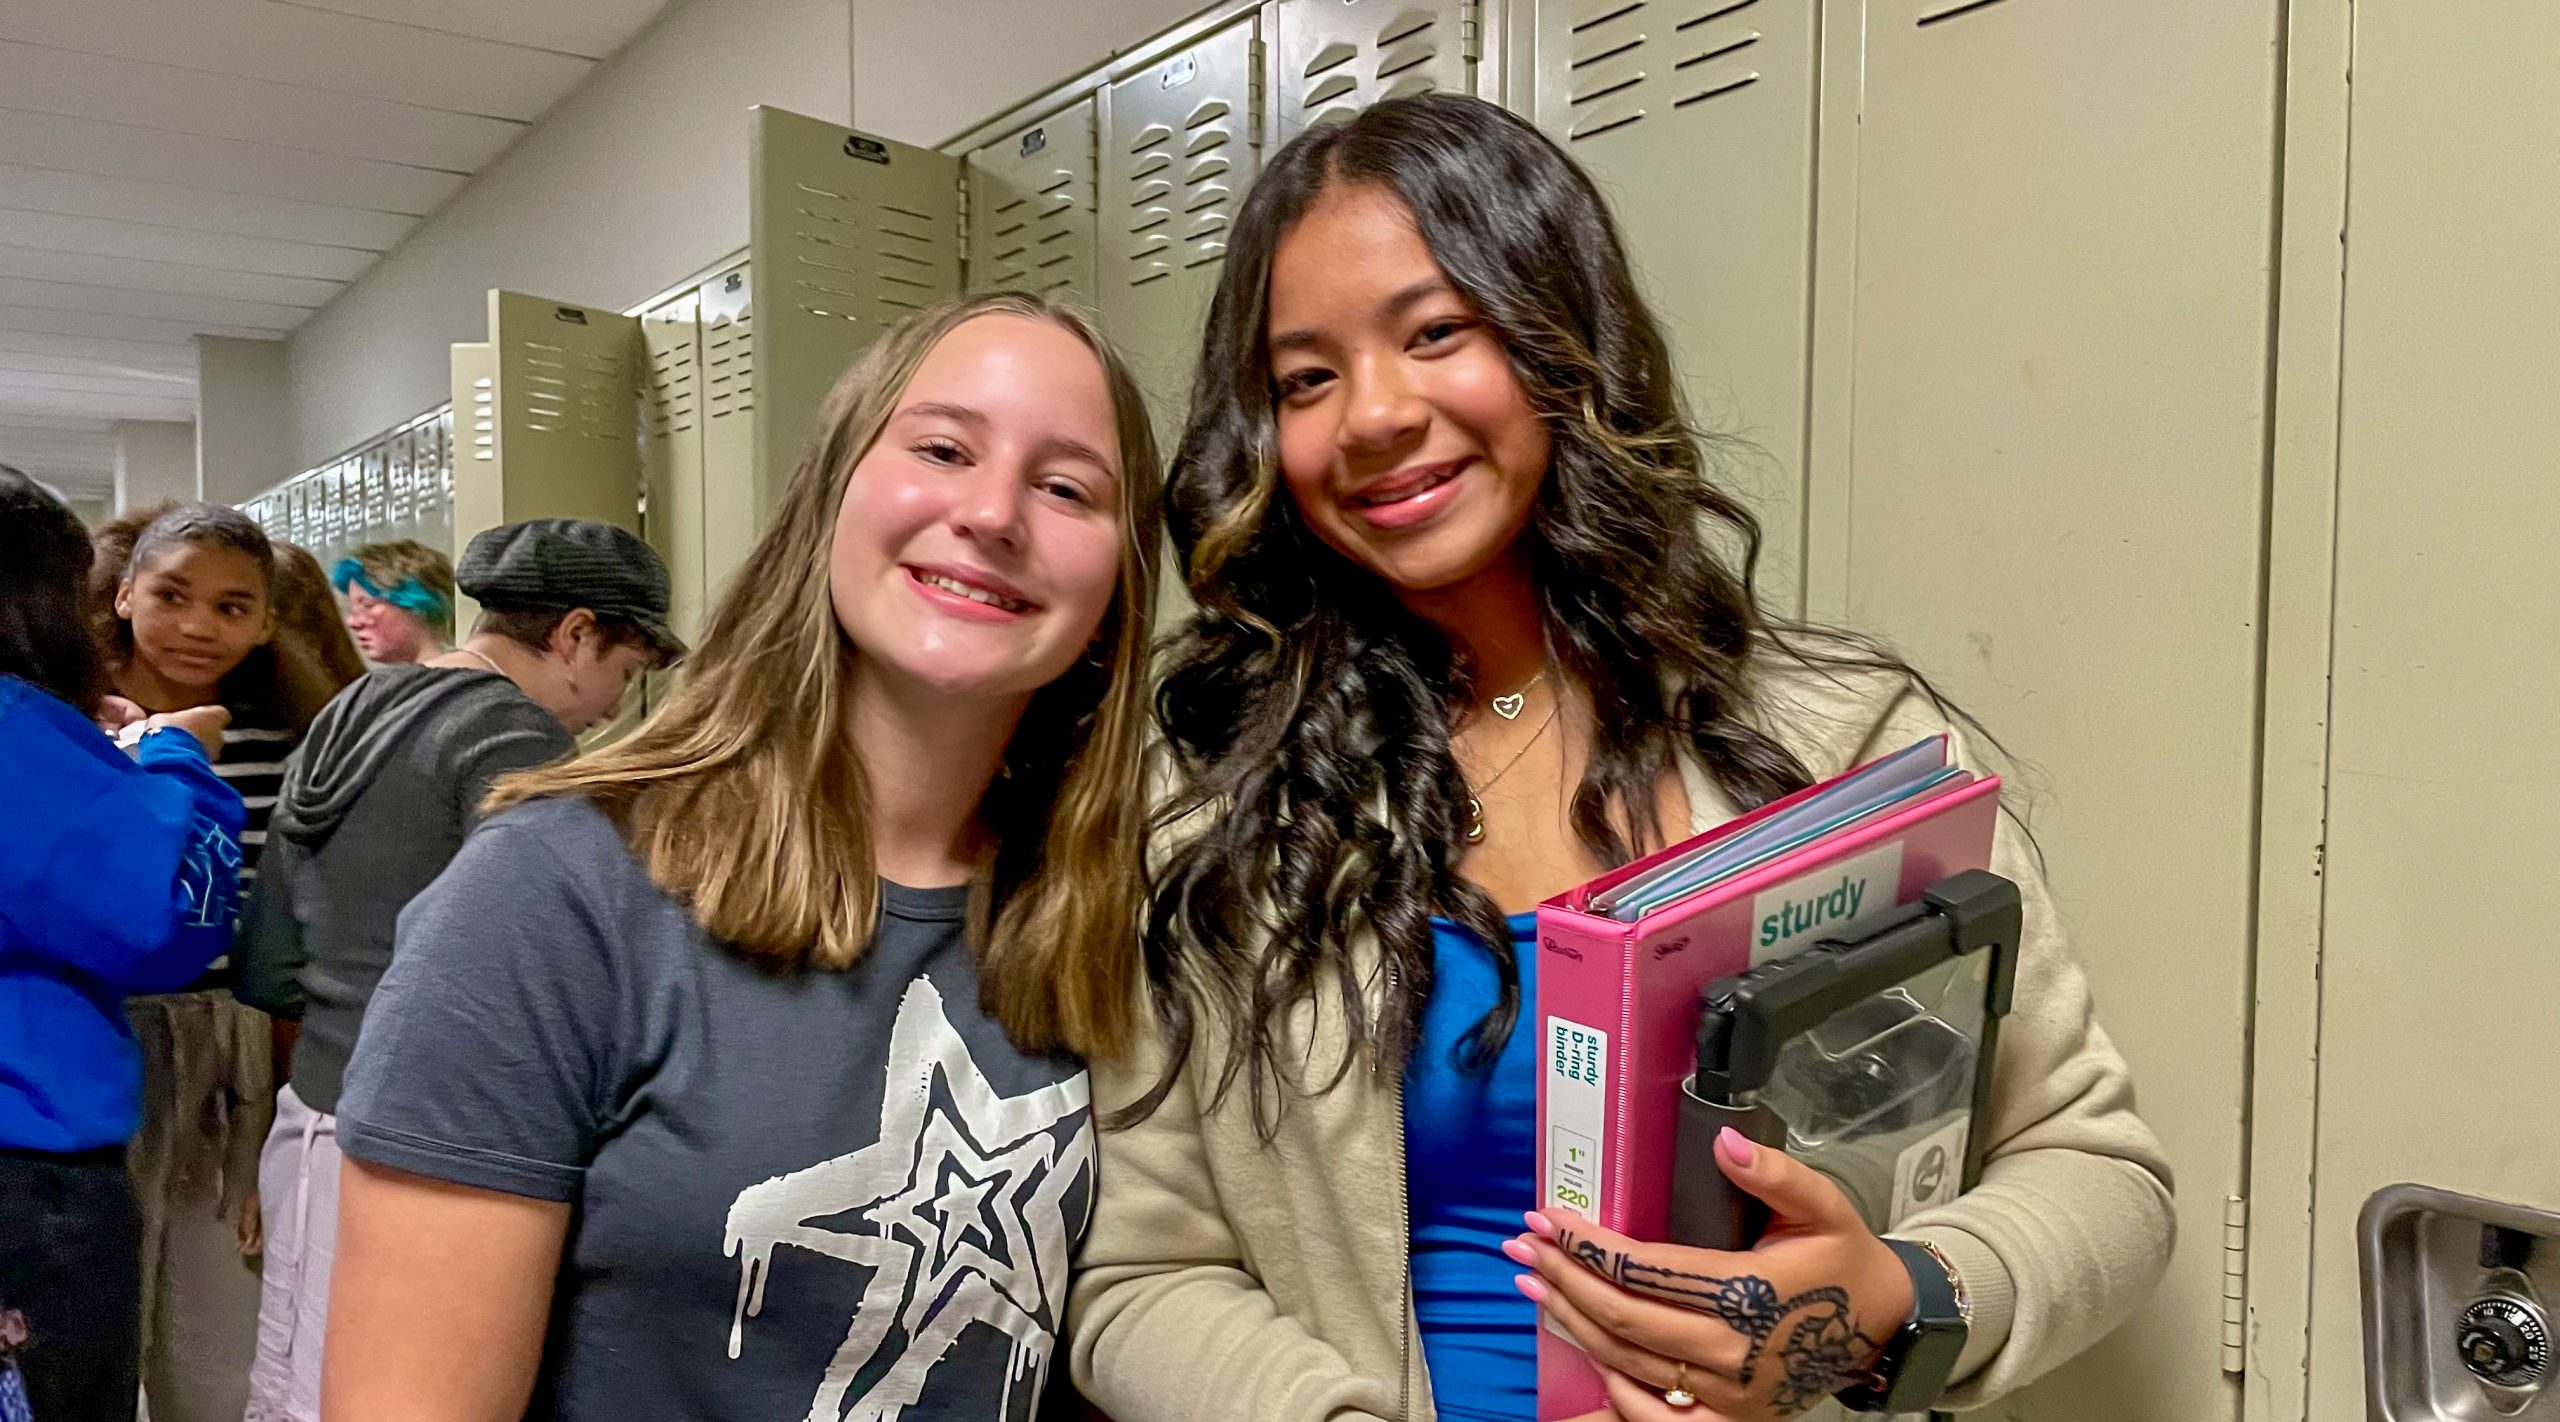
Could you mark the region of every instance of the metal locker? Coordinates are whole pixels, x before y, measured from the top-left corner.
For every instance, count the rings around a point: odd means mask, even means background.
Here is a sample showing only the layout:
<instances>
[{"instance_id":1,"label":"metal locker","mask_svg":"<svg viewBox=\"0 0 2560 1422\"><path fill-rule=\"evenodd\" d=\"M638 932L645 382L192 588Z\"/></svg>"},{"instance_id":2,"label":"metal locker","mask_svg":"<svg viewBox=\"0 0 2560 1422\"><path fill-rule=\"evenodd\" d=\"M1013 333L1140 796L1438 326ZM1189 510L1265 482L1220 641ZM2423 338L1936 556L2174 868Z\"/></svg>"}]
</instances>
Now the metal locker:
<instances>
[{"instance_id":1,"label":"metal locker","mask_svg":"<svg viewBox=\"0 0 2560 1422\"><path fill-rule=\"evenodd\" d=\"M1593 174L1619 221L1648 303L1664 324L1692 417L1706 430L1739 438L1717 473L1760 517L1765 538L1757 586L1768 606L1800 612L1819 17L1816 6L1782 0L1538 0L1535 12L1535 121Z\"/></svg>"},{"instance_id":2,"label":"metal locker","mask_svg":"<svg viewBox=\"0 0 2560 1422\"><path fill-rule=\"evenodd\" d=\"M756 330L754 274L743 263L710 279L700 290L698 314L702 368L701 583L706 614L732 572L743 562L761 525L761 508L756 497Z\"/></svg>"},{"instance_id":3,"label":"metal locker","mask_svg":"<svg viewBox=\"0 0 2560 1422\"><path fill-rule=\"evenodd\" d=\"M460 441L448 454L455 464L450 481L451 497L447 506L448 547L458 562L472 534L506 522L498 462L495 357L489 343L457 343L450 348L451 385ZM477 602L458 590L455 611L457 631L468 630L477 613Z\"/></svg>"},{"instance_id":4,"label":"metal locker","mask_svg":"<svg viewBox=\"0 0 2560 1422\"><path fill-rule=\"evenodd\" d=\"M390 537L388 443L386 438L367 449L360 455L362 499L355 525L348 536L348 543L357 545Z\"/></svg>"},{"instance_id":5,"label":"metal locker","mask_svg":"<svg viewBox=\"0 0 2560 1422\"><path fill-rule=\"evenodd\" d=\"M1272 102L1275 140L1282 143L1313 124L1343 117L1379 100L1435 91L1472 93L1481 46L1482 9L1478 0L1276 0L1263 11L1271 24Z\"/></svg>"},{"instance_id":6,"label":"metal locker","mask_svg":"<svg viewBox=\"0 0 2560 1422\"><path fill-rule=\"evenodd\" d=\"M714 592L704 582L703 536L704 476L701 382L700 292L691 290L644 312L639 321L644 357L642 394L647 418L645 535L666 561L671 576L672 617L680 636L696 638Z\"/></svg>"},{"instance_id":7,"label":"metal locker","mask_svg":"<svg viewBox=\"0 0 2560 1422\"><path fill-rule=\"evenodd\" d=\"M317 556L326 557L345 544L352 508L360 497L356 467L353 460L342 459L333 462L324 469L319 482L321 493L319 516L312 541L303 545Z\"/></svg>"},{"instance_id":8,"label":"metal locker","mask_svg":"<svg viewBox=\"0 0 2560 1422\"><path fill-rule=\"evenodd\" d=\"M974 290L1020 289L1089 306L1096 300L1096 100L1089 95L1076 103L1000 137L967 154L967 285Z\"/></svg>"},{"instance_id":9,"label":"metal locker","mask_svg":"<svg viewBox=\"0 0 2560 1422\"><path fill-rule=\"evenodd\" d=\"M493 289L489 295L489 343L453 347L455 399L471 423L469 472L457 481L454 536L463 541L487 527L536 517L583 516L638 530L641 481L637 423L636 320L622 314Z\"/></svg>"},{"instance_id":10,"label":"metal locker","mask_svg":"<svg viewBox=\"0 0 2560 1422\"><path fill-rule=\"evenodd\" d=\"M2162 1287L2131 1323L2000 1406L2023 1422L2207 1422L2239 1411L2221 1344L2228 1257L2214 1247L2252 1173L2244 1150L2261 701L2267 385L2283 7L2272 0L2161 0L2139 6L1899 0L1828 8L1825 31L1855 103L1825 108L1817 281L1814 447L1808 491L1807 585L1812 613L1881 635L1924 668L2052 788L2032 800L2033 823L2109 1031L2133 1067L2143 1110L2177 1167L2180 1247Z\"/></svg>"},{"instance_id":11,"label":"metal locker","mask_svg":"<svg viewBox=\"0 0 2560 1422\"><path fill-rule=\"evenodd\" d=\"M385 510L386 537L416 539L413 475L414 426L394 432L387 442L387 498Z\"/></svg>"},{"instance_id":12,"label":"metal locker","mask_svg":"<svg viewBox=\"0 0 2560 1422\"><path fill-rule=\"evenodd\" d=\"M1236 209L1259 166L1258 20L1249 15L1118 81L1107 91L1103 186L1104 240L1100 311L1104 328L1132 367L1149 399L1160 443L1169 451L1182 426L1191 373Z\"/></svg>"},{"instance_id":13,"label":"metal locker","mask_svg":"<svg viewBox=\"0 0 2560 1422\"><path fill-rule=\"evenodd\" d=\"M958 293L960 160L949 155L890 141L768 106L752 109L749 260L766 297L758 313L753 524L760 529L811 439L813 419L839 375L870 342L898 320Z\"/></svg>"},{"instance_id":14,"label":"metal locker","mask_svg":"<svg viewBox=\"0 0 2560 1422\"><path fill-rule=\"evenodd\" d=\"M440 413L432 429L432 442L421 446L433 476L424 492L429 506L425 522L430 534L424 541L445 550L458 561L464 545L455 538L456 458L454 407L449 403Z\"/></svg>"}]
</instances>

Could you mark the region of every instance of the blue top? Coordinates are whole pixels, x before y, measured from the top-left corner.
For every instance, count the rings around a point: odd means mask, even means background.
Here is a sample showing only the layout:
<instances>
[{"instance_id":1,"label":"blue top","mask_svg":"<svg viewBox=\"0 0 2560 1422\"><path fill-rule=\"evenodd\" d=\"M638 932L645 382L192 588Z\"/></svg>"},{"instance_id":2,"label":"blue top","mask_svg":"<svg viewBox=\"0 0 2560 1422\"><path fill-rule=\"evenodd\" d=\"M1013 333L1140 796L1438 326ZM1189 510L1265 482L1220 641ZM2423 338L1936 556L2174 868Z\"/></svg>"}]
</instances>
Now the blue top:
<instances>
[{"instance_id":1,"label":"blue top","mask_svg":"<svg viewBox=\"0 0 2560 1422\"><path fill-rule=\"evenodd\" d=\"M228 949L236 901L243 805L214 774L194 736L171 728L148 734L130 759L73 706L17 678L0 678L0 835L0 1148L65 1153L122 1145L139 1126L141 1059L122 1004L126 995L182 990Z\"/></svg>"},{"instance_id":2,"label":"blue top","mask_svg":"<svg viewBox=\"0 0 2560 1422\"><path fill-rule=\"evenodd\" d=\"M1482 941L1462 926L1434 917L1434 976L1417 1046L1406 1072L1404 1101L1412 1283L1421 1343L1437 1414L1448 1422L1516 1422L1536 1415L1535 1308L1511 1283L1521 1269L1501 1252L1501 1244L1523 1231L1522 1213L1535 1205L1535 915L1521 912L1508 918L1522 982L1520 1017L1489 1072L1468 1074L1453 1061L1460 1039L1494 1004L1500 987L1492 957Z\"/></svg>"}]
</instances>

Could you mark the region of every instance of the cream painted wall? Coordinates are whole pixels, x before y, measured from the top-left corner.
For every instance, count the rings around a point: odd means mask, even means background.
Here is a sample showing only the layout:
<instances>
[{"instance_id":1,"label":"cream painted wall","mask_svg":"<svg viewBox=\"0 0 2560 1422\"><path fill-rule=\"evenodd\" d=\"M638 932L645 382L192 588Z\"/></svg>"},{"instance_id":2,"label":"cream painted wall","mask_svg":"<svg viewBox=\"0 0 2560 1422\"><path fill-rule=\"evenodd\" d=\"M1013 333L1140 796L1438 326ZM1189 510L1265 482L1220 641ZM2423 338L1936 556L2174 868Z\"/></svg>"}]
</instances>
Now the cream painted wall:
<instances>
[{"instance_id":1,"label":"cream painted wall","mask_svg":"<svg viewBox=\"0 0 2560 1422\"><path fill-rule=\"evenodd\" d=\"M193 422L125 421L115 424L116 466L112 502L118 512L169 500L192 500L198 497L196 430Z\"/></svg>"},{"instance_id":2,"label":"cream painted wall","mask_svg":"<svg viewBox=\"0 0 2560 1422\"><path fill-rule=\"evenodd\" d=\"M217 503L238 503L302 470L308 462L296 462L292 436L293 382L287 346L280 341L201 335L195 337L198 367L195 463L198 497Z\"/></svg>"},{"instance_id":3,"label":"cream painted wall","mask_svg":"<svg viewBox=\"0 0 2560 1422\"><path fill-rule=\"evenodd\" d=\"M1101 63L1209 6L1207 0L852 0L855 126L891 139L927 146L939 145L981 121Z\"/></svg>"},{"instance_id":4,"label":"cream painted wall","mask_svg":"<svg viewBox=\"0 0 2560 1422\"><path fill-rule=\"evenodd\" d=\"M448 398L450 344L484 339L486 290L502 287L591 306L621 310L745 244L748 107L763 102L842 122L848 117L851 72L848 0L683 0L582 85L373 269L310 320L291 342L292 469L304 469Z\"/></svg>"}]
</instances>

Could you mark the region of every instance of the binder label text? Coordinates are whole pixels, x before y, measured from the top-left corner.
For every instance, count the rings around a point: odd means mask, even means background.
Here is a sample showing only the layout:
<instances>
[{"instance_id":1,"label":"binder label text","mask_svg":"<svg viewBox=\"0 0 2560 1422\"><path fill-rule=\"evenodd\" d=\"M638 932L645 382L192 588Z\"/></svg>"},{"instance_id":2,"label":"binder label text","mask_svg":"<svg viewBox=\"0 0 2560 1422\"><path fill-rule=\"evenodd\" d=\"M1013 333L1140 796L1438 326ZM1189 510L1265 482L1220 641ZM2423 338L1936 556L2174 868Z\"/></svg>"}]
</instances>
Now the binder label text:
<instances>
[{"instance_id":1,"label":"binder label text","mask_svg":"<svg viewBox=\"0 0 2560 1422\"><path fill-rule=\"evenodd\" d=\"M1542 1201L1592 1215L1601 1199L1602 1167L1599 1146L1604 1130L1609 1037L1605 1031L1551 1015L1545 1019L1546 1168Z\"/></svg>"},{"instance_id":2,"label":"binder label text","mask_svg":"<svg viewBox=\"0 0 2560 1422\"><path fill-rule=\"evenodd\" d=\"M1869 913L1892 908L1898 900L1901 879L1902 841L1896 840L1765 891L1754 900L1753 966L1783 957L1795 949L1835 933Z\"/></svg>"}]
</instances>

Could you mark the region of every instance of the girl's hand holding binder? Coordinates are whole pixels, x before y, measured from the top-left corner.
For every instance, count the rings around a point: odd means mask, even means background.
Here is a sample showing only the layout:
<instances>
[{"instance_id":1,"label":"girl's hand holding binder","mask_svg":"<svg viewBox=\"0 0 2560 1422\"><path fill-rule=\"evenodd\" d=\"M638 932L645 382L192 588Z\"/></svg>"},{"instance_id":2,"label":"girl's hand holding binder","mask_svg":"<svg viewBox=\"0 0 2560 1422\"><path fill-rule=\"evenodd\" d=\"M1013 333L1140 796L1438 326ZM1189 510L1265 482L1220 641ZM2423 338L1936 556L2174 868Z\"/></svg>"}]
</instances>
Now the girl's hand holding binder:
<instances>
[{"instance_id":1,"label":"girl's hand holding binder","mask_svg":"<svg viewBox=\"0 0 2560 1422\"><path fill-rule=\"evenodd\" d=\"M1758 1245L1746 1253L1727 1253L1634 1241L1560 1208L1527 1216L1531 1231L1504 1245L1506 1254L1536 1272L1520 1276L1517 1285L1601 1367L1617 1422L1758 1422L1795 1417L1859 1378L1913 1312L1910 1274L1831 1181L1778 1150L1757 1146L1729 1129L1718 1139L1717 1162L1729 1180L1769 1205L1773 1223ZM1665 1401L1665 1393L1687 1393L1689 1406Z\"/></svg>"}]
</instances>

